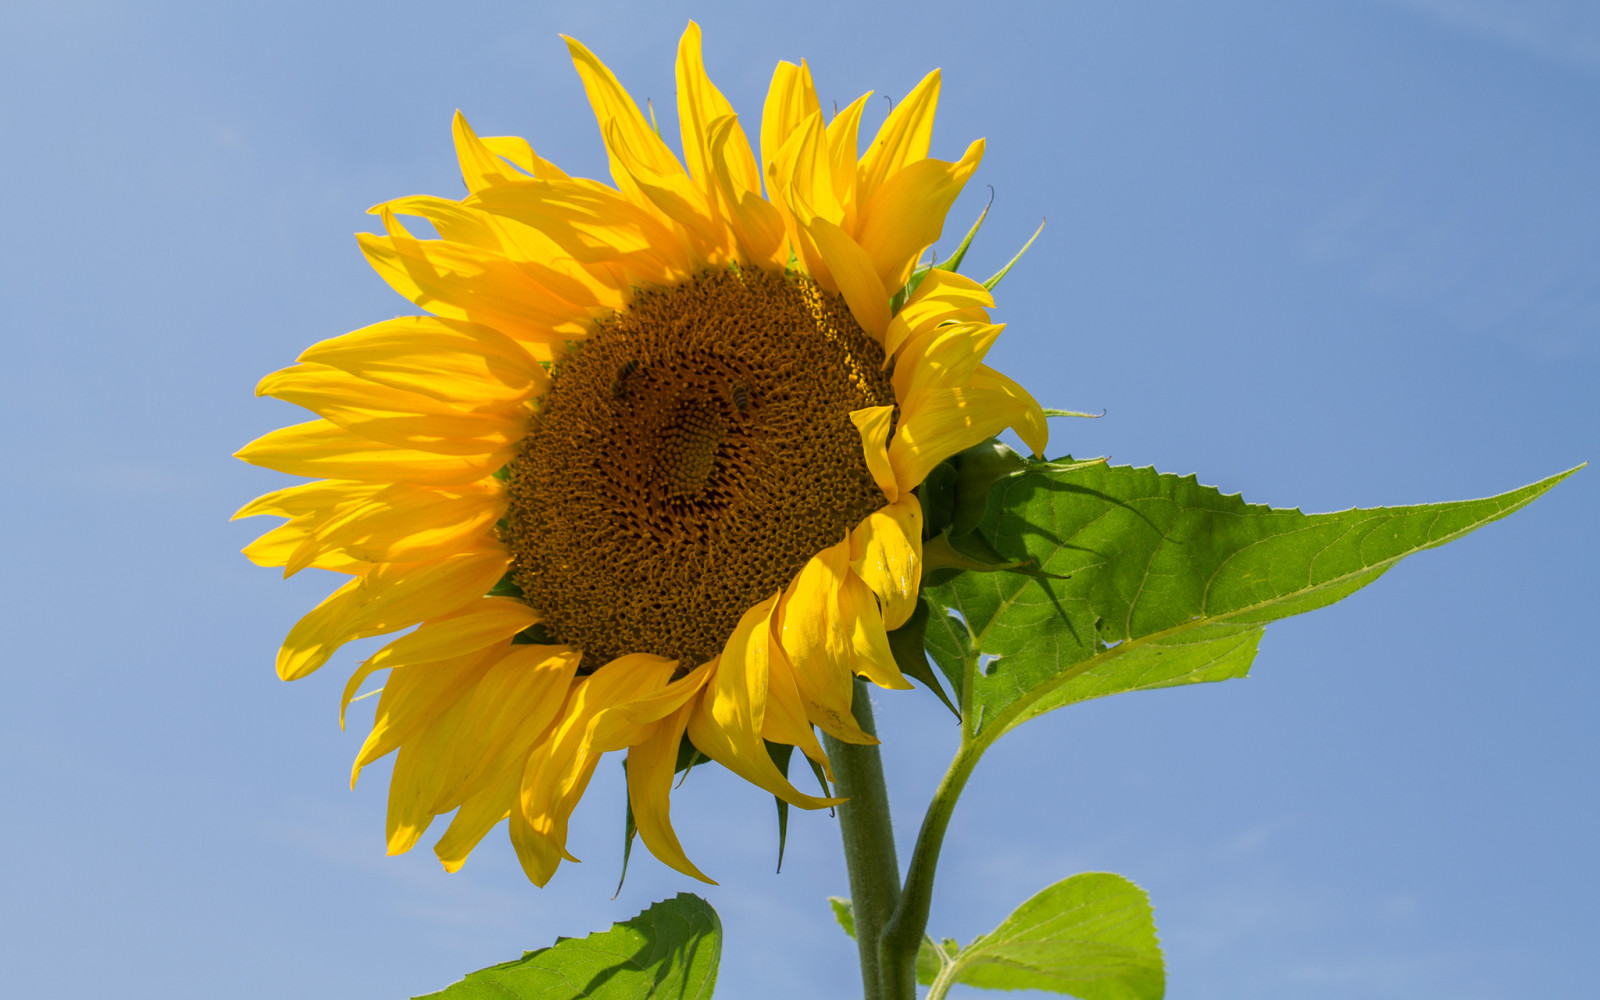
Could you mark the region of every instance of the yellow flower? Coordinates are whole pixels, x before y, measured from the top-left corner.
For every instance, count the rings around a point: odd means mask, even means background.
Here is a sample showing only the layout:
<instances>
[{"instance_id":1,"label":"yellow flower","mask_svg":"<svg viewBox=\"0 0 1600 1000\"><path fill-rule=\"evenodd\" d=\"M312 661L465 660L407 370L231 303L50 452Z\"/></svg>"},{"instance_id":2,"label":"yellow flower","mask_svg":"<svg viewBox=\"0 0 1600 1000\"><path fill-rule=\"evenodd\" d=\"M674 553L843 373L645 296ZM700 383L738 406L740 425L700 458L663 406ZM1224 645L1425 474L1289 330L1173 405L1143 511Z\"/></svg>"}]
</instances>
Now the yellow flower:
<instances>
[{"instance_id":1,"label":"yellow flower","mask_svg":"<svg viewBox=\"0 0 1600 1000\"><path fill-rule=\"evenodd\" d=\"M779 64L762 113L759 162L732 107L704 74L698 26L690 23L677 52L681 163L608 69L577 41L567 42L599 122L615 185L569 177L516 137L479 138L458 114L453 127L466 198L407 197L375 207L387 234L359 237L373 268L428 315L399 317L315 345L258 391L308 408L320 418L267 434L237 453L246 462L316 480L260 497L238 513L289 518L244 550L258 565L345 573L350 579L292 628L276 660L281 678L305 677L347 641L419 626L366 659L348 683L341 712L368 676L389 671L354 771L395 750L388 819L389 852L408 851L436 816L456 811L435 852L451 871L502 818L528 877L543 886L566 857L567 822L602 754L625 749L629 801L644 843L665 863L700 879L668 821L668 797L684 737L701 753L792 804L815 809L839 800L799 793L773 763L763 741L793 745L827 769L813 726L845 742L874 742L851 718L852 677L904 689L885 636L912 614L921 576L922 516L914 489L942 459L1012 426L1037 454L1045 444L1044 414L1028 393L981 361L998 333L984 286L936 269L892 308L983 152L980 140L956 163L927 157L940 76L932 72L891 113L863 156L856 156L864 95L825 123L806 65ZM414 238L399 216L424 218L441 238Z\"/></svg>"}]
</instances>

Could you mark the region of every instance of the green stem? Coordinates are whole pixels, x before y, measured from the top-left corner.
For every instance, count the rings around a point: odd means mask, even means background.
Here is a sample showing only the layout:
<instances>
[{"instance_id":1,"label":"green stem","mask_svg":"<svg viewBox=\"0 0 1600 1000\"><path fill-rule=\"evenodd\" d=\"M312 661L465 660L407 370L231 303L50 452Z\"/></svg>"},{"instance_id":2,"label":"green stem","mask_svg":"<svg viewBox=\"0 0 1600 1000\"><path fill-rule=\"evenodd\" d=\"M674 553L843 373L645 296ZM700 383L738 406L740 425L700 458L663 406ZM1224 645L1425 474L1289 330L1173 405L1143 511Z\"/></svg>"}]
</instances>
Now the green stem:
<instances>
[{"instance_id":1,"label":"green stem","mask_svg":"<svg viewBox=\"0 0 1600 1000\"><path fill-rule=\"evenodd\" d=\"M930 803L918 836L898 905L883 931L882 944L882 971L885 981L911 979L914 983L917 953L926 932L939 853L955 804L983 751L985 743L964 740Z\"/></svg>"},{"instance_id":2,"label":"green stem","mask_svg":"<svg viewBox=\"0 0 1600 1000\"><path fill-rule=\"evenodd\" d=\"M882 975L879 946L886 924L901 899L901 888L886 787L878 747L847 744L825 735L825 747L834 773L837 795L849 799L838 807L863 981L865 1000L915 1000L916 990L914 962L908 980L903 973L892 980ZM862 731L876 735L866 685L857 680L852 709Z\"/></svg>"}]
</instances>

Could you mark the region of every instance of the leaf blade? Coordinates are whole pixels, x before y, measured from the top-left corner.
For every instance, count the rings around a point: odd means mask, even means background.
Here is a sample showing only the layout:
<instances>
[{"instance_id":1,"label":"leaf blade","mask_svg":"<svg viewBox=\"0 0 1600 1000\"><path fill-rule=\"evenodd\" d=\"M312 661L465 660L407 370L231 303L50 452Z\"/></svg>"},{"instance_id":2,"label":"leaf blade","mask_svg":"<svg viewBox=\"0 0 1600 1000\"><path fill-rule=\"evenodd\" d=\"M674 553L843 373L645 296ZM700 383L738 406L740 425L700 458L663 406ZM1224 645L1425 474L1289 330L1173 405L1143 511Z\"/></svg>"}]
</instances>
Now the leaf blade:
<instances>
[{"instance_id":1,"label":"leaf blade","mask_svg":"<svg viewBox=\"0 0 1600 1000\"><path fill-rule=\"evenodd\" d=\"M955 956L954 981L971 986L990 989L1032 989L1063 993L1085 1000L1160 1000L1164 993L1164 963L1148 898L1136 884L1110 873L1083 873L1055 883L1024 902L992 932L977 939Z\"/></svg>"},{"instance_id":2,"label":"leaf blade","mask_svg":"<svg viewBox=\"0 0 1600 1000\"><path fill-rule=\"evenodd\" d=\"M1372 581L1407 555L1447 543L1526 506L1576 469L1482 500L1311 515L1252 504L1187 478L1122 466L1093 465L1064 470L1037 466L1000 482L977 532L1002 558L1033 561L1026 571L961 575L926 588L937 623L953 611L967 624L966 651L957 649L961 630L946 625L937 635L936 663L953 662L963 654L991 661L973 677L974 733L988 731L988 738L1054 707L1125 691L1243 676L1253 658L1262 625L1332 603Z\"/></svg>"},{"instance_id":3,"label":"leaf blade","mask_svg":"<svg viewBox=\"0 0 1600 1000\"><path fill-rule=\"evenodd\" d=\"M714 989L720 957L721 927L717 913L703 898L681 892L676 897L653 904L634 918L583 938L559 939L555 945L524 954L520 959L478 970L444 989L413 1000L667 1000L709 1000Z\"/></svg>"}]
</instances>

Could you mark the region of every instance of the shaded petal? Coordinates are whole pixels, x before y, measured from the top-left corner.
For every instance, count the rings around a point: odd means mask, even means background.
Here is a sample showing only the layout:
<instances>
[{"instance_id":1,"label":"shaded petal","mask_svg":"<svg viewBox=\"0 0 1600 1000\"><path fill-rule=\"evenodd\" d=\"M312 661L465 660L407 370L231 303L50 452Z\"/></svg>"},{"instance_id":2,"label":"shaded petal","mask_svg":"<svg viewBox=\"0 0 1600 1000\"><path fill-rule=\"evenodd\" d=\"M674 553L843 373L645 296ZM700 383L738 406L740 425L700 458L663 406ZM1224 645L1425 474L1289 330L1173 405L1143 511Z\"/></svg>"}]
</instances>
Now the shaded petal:
<instances>
[{"instance_id":1,"label":"shaded petal","mask_svg":"<svg viewBox=\"0 0 1600 1000\"><path fill-rule=\"evenodd\" d=\"M917 498L909 495L869 515L853 531L851 537L851 567L877 597L881 605L885 629L893 630L906 623L914 612L919 592L922 563L922 508Z\"/></svg>"},{"instance_id":2,"label":"shaded petal","mask_svg":"<svg viewBox=\"0 0 1600 1000\"><path fill-rule=\"evenodd\" d=\"M838 801L801 794L774 765L763 741L762 732L767 703L769 666L775 641L772 618L777 602L776 594L744 612L718 660L713 681L706 687L690 716L687 732L693 744L710 758L785 801L802 808L823 808Z\"/></svg>"},{"instance_id":3,"label":"shaded petal","mask_svg":"<svg viewBox=\"0 0 1600 1000\"><path fill-rule=\"evenodd\" d=\"M805 230L815 244L824 261L833 283L844 297L858 323L882 344L891 319L889 294L878 276L871 257L838 226L820 217L812 217L804 223Z\"/></svg>"},{"instance_id":4,"label":"shaded petal","mask_svg":"<svg viewBox=\"0 0 1600 1000\"><path fill-rule=\"evenodd\" d=\"M673 784L678 751L694 705L685 704L657 725L646 739L630 748L626 759L627 783L629 803L639 834L653 855L674 869L707 883L716 884L688 859L670 822L669 799Z\"/></svg>"},{"instance_id":5,"label":"shaded petal","mask_svg":"<svg viewBox=\"0 0 1600 1000\"><path fill-rule=\"evenodd\" d=\"M851 711L853 676L858 665L854 621L844 611L841 596L852 573L849 566L849 538L815 555L796 575L783 596L780 628L781 644L793 668L793 676L810 720L825 732L845 742L874 745L878 740L858 728Z\"/></svg>"},{"instance_id":6,"label":"shaded petal","mask_svg":"<svg viewBox=\"0 0 1600 1000\"><path fill-rule=\"evenodd\" d=\"M860 433L865 461L870 474L885 496L891 503L899 499L900 491L888 459L887 443L895 412L895 406L887 405L853 410L849 417Z\"/></svg>"}]
</instances>

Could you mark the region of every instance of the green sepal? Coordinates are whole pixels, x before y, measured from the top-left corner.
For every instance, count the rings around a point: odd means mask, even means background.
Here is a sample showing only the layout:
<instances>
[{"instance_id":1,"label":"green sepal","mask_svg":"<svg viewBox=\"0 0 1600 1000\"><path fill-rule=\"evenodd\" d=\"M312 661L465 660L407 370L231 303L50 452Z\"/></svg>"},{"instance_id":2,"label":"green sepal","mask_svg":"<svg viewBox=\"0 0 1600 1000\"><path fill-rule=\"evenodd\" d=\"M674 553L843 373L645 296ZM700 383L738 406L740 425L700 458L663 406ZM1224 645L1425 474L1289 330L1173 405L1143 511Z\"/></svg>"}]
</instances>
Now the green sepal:
<instances>
[{"instance_id":1,"label":"green sepal","mask_svg":"<svg viewBox=\"0 0 1600 1000\"><path fill-rule=\"evenodd\" d=\"M955 479L950 532L951 536L963 536L973 531L983 519L994 484L1027 468L1030 461L994 437L959 453L950 460L955 472Z\"/></svg>"},{"instance_id":2,"label":"green sepal","mask_svg":"<svg viewBox=\"0 0 1600 1000\"><path fill-rule=\"evenodd\" d=\"M953 520L957 474L949 459L932 469L915 491L922 508L923 518L923 539L933 538L943 533Z\"/></svg>"},{"instance_id":3,"label":"green sepal","mask_svg":"<svg viewBox=\"0 0 1600 1000\"><path fill-rule=\"evenodd\" d=\"M524 598L523 591L513 578L512 574L508 572L488 591L486 596L499 597L510 597L520 599Z\"/></svg>"},{"instance_id":4,"label":"green sepal","mask_svg":"<svg viewBox=\"0 0 1600 1000\"><path fill-rule=\"evenodd\" d=\"M1010 261L996 273L983 283L984 288L992 291L1033 244L1044 228L1045 222L1041 220L1041 225Z\"/></svg>"},{"instance_id":5,"label":"green sepal","mask_svg":"<svg viewBox=\"0 0 1600 1000\"><path fill-rule=\"evenodd\" d=\"M981 536L970 535L962 539L959 548L948 530L936 538L925 540L923 547L923 580L930 585L939 585L958 572L996 572L1020 569L1030 564L1032 560L1009 561L995 552Z\"/></svg>"},{"instance_id":6,"label":"green sepal","mask_svg":"<svg viewBox=\"0 0 1600 1000\"><path fill-rule=\"evenodd\" d=\"M631 855L632 846L637 834L637 828L635 818L631 808L631 797L624 796L625 812L625 827L623 856L618 884L612 898L614 900L619 896L624 884ZM625 768L625 759L623 763Z\"/></svg>"},{"instance_id":7,"label":"green sepal","mask_svg":"<svg viewBox=\"0 0 1600 1000\"><path fill-rule=\"evenodd\" d=\"M555 643L554 637L550 635L543 623L536 623L517 633L510 641L514 644L534 644L547 645Z\"/></svg>"},{"instance_id":8,"label":"green sepal","mask_svg":"<svg viewBox=\"0 0 1600 1000\"><path fill-rule=\"evenodd\" d=\"M939 682L927 655L925 644L925 631L929 615L928 603L919 599L911 618L900 627L887 633L889 646L897 665L903 674L919 682L932 691L959 720L961 711L950 699Z\"/></svg>"},{"instance_id":9,"label":"green sepal","mask_svg":"<svg viewBox=\"0 0 1600 1000\"><path fill-rule=\"evenodd\" d=\"M789 804L779 797L774 796L777 812L779 841L776 871L780 873L785 850ZM769 756L780 773L787 777L791 757L794 749L793 745L764 741Z\"/></svg>"}]
</instances>

